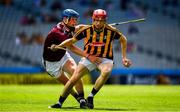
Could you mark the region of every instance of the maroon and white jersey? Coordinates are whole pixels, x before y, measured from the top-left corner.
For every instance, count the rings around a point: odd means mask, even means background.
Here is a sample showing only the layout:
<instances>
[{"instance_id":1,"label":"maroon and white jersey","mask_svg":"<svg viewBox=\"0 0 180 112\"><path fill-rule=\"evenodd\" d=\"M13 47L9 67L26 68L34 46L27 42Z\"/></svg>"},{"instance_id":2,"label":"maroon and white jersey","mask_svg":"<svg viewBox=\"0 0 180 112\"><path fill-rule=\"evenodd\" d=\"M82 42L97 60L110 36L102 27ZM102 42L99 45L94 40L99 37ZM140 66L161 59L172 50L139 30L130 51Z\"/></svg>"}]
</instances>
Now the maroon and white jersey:
<instances>
[{"instance_id":1,"label":"maroon and white jersey","mask_svg":"<svg viewBox=\"0 0 180 112\"><path fill-rule=\"evenodd\" d=\"M52 28L52 29L47 36L44 44L43 58L44 60L53 62L56 61L60 61L62 57L63 57L66 52L67 51L63 50L60 49L56 51L53 51L47 48L50 47L51 47L52 44L56 44L56 45L60 44L65 40L71 38L72 38L72 36L73 32L68 32L65 30L65 26L61 23L56 26Z\"/></svg>"}]
</instances>

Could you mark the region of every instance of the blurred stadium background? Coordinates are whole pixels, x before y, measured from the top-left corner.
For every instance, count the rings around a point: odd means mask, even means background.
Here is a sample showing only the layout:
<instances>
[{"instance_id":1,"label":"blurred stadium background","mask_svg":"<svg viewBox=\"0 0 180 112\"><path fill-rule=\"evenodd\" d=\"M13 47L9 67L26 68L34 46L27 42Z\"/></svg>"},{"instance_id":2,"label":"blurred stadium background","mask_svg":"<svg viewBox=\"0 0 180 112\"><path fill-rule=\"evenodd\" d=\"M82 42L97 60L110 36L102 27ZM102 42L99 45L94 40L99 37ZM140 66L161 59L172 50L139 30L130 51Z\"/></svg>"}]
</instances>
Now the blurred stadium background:
<instances>
[{"instance_id":1,"label":"blurred stadium background","mask_svg":"<svg viewBox=\"0 0 180 112\"><path fill-rule=\"evenodd\" d=\"M80 13L80 23L87 24L91 24L91 14L93 9L102 8L108 12L108 23L112 23L145 17L146 21L142 23L124 24L125 25L115 26L128 38L128 45L127 54L133 63L130 69L124 68L121 63L121 53L118 41L115 41L114 48L115 65L111 76L107 82L109 84L180 84L180 7L180 0L0 0L0 79L1 84L12 83L16 83L8 80L21 79L21 83L44 83L53 83L52 79L46 74L41 62L44 40L50 29L60 21L61 11L66 8L72 8L76 10ZM98 71L93 71L91 76L86 79L88 83L94 82L98 74ZM77 62L78 62L80 58L72 53ZM78 42L77 45L82 48L82 42Z\"/></svg>"}]
</instances>

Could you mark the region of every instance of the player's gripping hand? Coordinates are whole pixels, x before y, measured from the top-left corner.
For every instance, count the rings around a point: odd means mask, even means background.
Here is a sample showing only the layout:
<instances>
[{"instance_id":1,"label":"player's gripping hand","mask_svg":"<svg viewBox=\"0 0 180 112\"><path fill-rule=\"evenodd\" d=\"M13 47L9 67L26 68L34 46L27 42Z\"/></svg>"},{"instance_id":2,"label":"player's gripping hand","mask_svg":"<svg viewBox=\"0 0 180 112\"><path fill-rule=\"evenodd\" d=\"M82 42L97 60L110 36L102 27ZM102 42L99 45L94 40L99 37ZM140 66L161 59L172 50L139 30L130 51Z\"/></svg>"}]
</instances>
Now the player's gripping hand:
<instances>
[{"instance_id":1,"label":"player's gripping hand","mask_svg":"<svg viewBox=\"0 0 180 112\"><path fill-rule=\"evenodd\" d=\"M124 58L123 57L122 62L125 67L130 67L132 63L130 59Z\"/></svg>"},{"instance_id":2,"label":"player's gripping hand","mask_svg":"<svg viewBox=\"0 0 180 112\"><path fill-rule=\"evenodd\" d=\"M59 45L52 44L51 47L49 47L47 48L53 51L57 51L58 49L65 50L67 50L65 48L61 47L57 46Z\"/></svg>"},{"instance_id":3,"label":"player's gripping hand","mask_svg":"<svg viewBox=\"0 0 180 112\"><path fill-rule=\"evenodd\" d=\"M92 55L88 55L90 56L86 57L87 59L96 65L100 65L98 64L102 63L102 58L97 57Z\"/></svg>"}]
</instances>

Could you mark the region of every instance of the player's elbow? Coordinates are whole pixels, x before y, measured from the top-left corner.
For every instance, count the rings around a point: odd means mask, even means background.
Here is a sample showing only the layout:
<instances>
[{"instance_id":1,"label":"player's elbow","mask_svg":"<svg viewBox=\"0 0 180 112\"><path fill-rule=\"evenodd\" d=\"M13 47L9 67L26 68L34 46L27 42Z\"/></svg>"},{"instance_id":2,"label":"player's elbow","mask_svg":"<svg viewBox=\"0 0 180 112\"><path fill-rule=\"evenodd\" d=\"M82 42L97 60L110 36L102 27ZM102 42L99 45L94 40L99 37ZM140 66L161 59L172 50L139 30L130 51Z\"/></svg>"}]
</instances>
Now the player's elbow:
<instances>
[{"instance_id":1,"label":"player's elbow","mask_svg":"<svg viewBox=\"0 0 180 112\"><path fill-rule=\"evenodd\" d=\"M120 41L122 44L126 44L127 42L127 40L125 36L122 36L120 40Z\"/></svg>"}]
</instances>

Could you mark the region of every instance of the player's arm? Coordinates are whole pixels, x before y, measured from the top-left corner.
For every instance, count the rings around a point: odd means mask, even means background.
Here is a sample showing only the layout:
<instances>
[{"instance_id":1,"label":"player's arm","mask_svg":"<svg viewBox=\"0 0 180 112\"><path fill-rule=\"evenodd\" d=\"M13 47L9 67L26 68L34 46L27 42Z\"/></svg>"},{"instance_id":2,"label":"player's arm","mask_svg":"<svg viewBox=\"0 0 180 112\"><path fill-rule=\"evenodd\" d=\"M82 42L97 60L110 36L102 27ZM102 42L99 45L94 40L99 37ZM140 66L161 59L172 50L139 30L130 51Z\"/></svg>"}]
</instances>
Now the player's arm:
<instances>
[{"instance_id":1,"label":"player's arm","mask_svg":"<svg viewBox=\"0 0 180 112\"><path fill-rule=\"evenodd\" d=\"M67 47L73 44L79 40L84 39L82 38L86 37L85 32L82 27L80 31L79 29L78 33L77 31L73 37L62 42L61 44L57 45L52 45L50 49L52 50L59 49L64 49L64 47Z\"/></svg>"},{"instance_id":2,"label":"player's arm","mask_svg":"<svg viewBox=\"0 0 180 112\"><path fill-rule=\"evenodd\" d=\"M73 38L69 38L71 39L68 39L64 41L60 44L58 45L54 45L56 44L50 45L52 46L48 48L51 49L53 51L55 51L59 49L65 50L67 49L63 47L68 47L76 42L77 40Z\"/></svg>"},{"instance_id":3,"label":"player's arm","mask_svg":"<svg viewBox=\"0 0 180 112\"><path fill-rule=\"evenodd\" d=\"M73 53L82 57L87 57L88 59L89 55L90 54L85 53L83 50L76 46L72 44L73 45L68 46L67 48L73 52Z\"/></svg>"},{"instance_id":4,"label":"player's arm","mask_svg":"<svg viewBox=\"0 0 180 112\"><path fill-rule=\"evenodd\" d=\"M119 38L121 46L122 56L122 62L125 67L129 67L131 64L131 60L127 58L126 54L127 44L127 39L126 38L122 33L120 38Z\"/></svg>"},{"instance_id":5,"label":"player's arm","mask_svg":"<svg viewBox=\"0 0 180 112\"><path fill-rule=\"evenodd\" d=\"M69 39L68 39L62 42L61 44L57 45L57 47L68 47L78 41L76 38L71 38Z\"/></svg>"},{"instance_id":6,"label":"player's arm","mask_svg":"<svg viewBox=\"0 0 180 112\"><path fill-rule=\"evenodd\" d=\"M94 56L84 52L83 50L76 46L72 44L73 45L68 46L67 48L77 55L82 56L80 57L85 57L93 63L97 65L101 63L102 61L102 59L98 57Z\"/></svg>"},{"instance_id":7,"label":"player's arm","mask_svg":"<svg viewBox=\"0 0 180 112\"><path fill-rule=\"evenodd\" d=\"M122 58L126 58L126 53L127 45L127 41L126 37L122 34L119 40L121 45L122 57Z\"/></svg>"}]
</instances>

